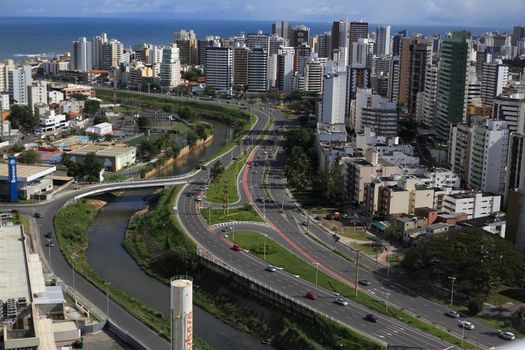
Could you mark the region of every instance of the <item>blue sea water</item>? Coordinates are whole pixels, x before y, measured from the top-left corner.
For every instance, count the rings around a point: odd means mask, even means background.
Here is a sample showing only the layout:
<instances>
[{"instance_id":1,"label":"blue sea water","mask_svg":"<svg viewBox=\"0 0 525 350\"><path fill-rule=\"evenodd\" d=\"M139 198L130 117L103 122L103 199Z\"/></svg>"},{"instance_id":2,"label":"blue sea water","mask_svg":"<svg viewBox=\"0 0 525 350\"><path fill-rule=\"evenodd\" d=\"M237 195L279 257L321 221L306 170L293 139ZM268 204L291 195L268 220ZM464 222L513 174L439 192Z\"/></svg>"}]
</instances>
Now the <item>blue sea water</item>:
<instances>
[{"instance_id":1,"label":"blue sea water","mask_svg":"<svg viewBox=\"0 0 525 350\"><path fill-rule=\"evenodd\" d=\"M124 43L126 47L139 43L167 44L171 43L172 33L181 29L193 29L199 38L208 35L218 35L225 37L236 35L243 31L247 33L262 30L267 33L271 32L271 21L198 20L194 19L165 19L151 18L146 16L139 18L19 18L0 17L0 60L11 58L18 60L26 59L32 55L55 53L56 54L71 50L71 42L81 36L90 38L103 32L107 32L109 37L117 39ZM509 31L505 28L472 28L448 26L406 26L392 25L392 34L405 28L410 33L415 32L425 34L444 34L452 30L465 29L471 30L473 34L477 34L489 31ZM293 25L304 24L310 27L312 35L330 30L331 23L323 22L289 22ZM376 24L369 24L370 31L375 30Z\"/></svg>"}]
</instances>

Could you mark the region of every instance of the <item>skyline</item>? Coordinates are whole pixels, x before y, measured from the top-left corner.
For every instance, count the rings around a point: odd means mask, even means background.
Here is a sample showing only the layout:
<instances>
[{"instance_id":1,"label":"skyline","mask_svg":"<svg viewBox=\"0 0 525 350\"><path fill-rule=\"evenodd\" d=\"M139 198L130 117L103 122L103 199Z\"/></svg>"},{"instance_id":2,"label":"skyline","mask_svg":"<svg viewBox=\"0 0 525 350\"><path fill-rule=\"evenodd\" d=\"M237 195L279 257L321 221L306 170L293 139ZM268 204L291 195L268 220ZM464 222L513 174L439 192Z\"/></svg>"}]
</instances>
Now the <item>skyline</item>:
<instances>
[{"instance_id":1,"label":"skyline","mask_svg":"<svg viewBox=\"0 0 525 350\"><path fill-rule=\"evenodd\" d=\"M365 3L348 4L341 0L326 2L321 1L305 0L300 3L294 0L269 0L264 5L254 2L245 3L239 0L223 0L215 1L205 0L197 3L185 4L176 4L169 0L105 0L100 4L93 0L81 0L77 2L77 11L72 17L69 2L65 0L48 0L44 6L35 6L32 0L5 0L2 6L5 17L49 17L54 18L71 17L87 18L91 17L120 18L132 18L137 17L185 19L258 20L277 20L323 22L344 18L355 20L361 18L368 22L381 24L432 25L450 26L455 25L478 27L495 26L510 27L513 23L520 24L523 20L521 14L525 12L525 2L518 0L504 0L498 3L497 9L492 1L484 0L456 2L452 0L401 0L394 3L386 0L372 0ZM278 13L286 13L288 18L279 18ZM211 7L215 8L213 12L208 11Z\"/></svg>"}]
</instances>

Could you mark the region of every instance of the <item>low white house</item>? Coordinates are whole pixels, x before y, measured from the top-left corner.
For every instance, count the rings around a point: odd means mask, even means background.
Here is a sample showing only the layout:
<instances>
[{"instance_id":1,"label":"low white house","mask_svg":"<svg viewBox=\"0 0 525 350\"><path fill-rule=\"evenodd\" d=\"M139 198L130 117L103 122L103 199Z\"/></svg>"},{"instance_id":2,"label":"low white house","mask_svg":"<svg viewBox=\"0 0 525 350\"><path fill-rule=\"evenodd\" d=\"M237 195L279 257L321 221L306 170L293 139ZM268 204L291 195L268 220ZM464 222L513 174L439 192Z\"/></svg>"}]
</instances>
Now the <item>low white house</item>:
<instances>
[{"instance_id":1,"label":"low white house","mask_svg":"<svg viewBox=\"0 0 525 350\"><path fill-rule=\"evenodd\" d=\"M97 134L102 136L103 135L111 134L112 132L112 124L107 122L104 122L88 127L85 132Z\"/></svg>"}]
</instances>

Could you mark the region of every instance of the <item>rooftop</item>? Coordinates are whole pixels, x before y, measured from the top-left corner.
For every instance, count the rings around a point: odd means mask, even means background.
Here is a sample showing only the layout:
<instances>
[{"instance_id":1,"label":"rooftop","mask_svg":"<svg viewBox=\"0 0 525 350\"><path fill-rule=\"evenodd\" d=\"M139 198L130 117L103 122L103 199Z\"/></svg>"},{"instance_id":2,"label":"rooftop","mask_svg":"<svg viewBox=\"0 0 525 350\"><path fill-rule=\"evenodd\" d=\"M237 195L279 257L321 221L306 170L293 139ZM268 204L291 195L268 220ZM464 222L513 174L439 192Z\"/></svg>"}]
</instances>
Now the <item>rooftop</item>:
<instances>
[{"instance_id":1,"label":"rooftop","mask_svg":"<svg viewBox=\"0 0 525 350\"><path fill-rule=\"evenodd\" d=\"M3 266L0 269L0 300L6 301L9 298L14 298L25 297L29 302L29 286L28 275L24 243L22 239L22 235L21 226L17 225L11 226L0 226L0 266Z\"/></svg>"},{"instance_id":2,"label":"rooftop","mask_svg":"<svg viewBox=\"0 0 525 350\"><path fill-rule=\"evenodd\" d=\"M501 224L506 222L506 217L503 213L503 215L493 215L476 218L462 221L457 223L456 225L462 227L472 227L481 228L485 226L487 226L491 224Z\"/></svg>"},{"instance_id":3,"label":"rooftop","mask_svg":"<svg viewBox=\"0 0 525 350\"><path fill-rule=\"evenodd\" d=\"M98 156L107 157L114 157L131 152L136 150L136 147L113 146L89 145L87 145L76 149L73 151L67 153L73 155L85 156L89 153L94 153Z\"/></svg>"},{"instance_id":4,"label":"rooftop","mask_svg":"<svg viewBox=\"0 0 525 350\"><path fill-rule=\"evenodd\" d=\"M17 177L18 181L25 182L29 182L39 178L43 177L56 171L56 166L28 165L17 163L16 167ZM7 181L9 180L8 169L8 163L0 163L0 180Z\"/></svg>"}]
</instances>

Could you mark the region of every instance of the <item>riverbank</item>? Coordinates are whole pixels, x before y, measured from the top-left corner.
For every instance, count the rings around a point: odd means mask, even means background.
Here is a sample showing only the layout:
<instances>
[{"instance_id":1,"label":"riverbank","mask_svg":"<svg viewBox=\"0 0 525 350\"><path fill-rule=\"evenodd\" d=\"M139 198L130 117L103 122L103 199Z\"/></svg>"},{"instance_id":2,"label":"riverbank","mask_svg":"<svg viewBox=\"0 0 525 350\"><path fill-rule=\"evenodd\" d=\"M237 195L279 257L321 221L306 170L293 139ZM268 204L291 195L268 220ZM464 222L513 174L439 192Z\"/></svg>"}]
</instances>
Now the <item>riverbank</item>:
<instances>
[{"instance_id":1,"label":"riverbank","mask_svg":"<svg viewBox=\"0 0 525 350\"><path fill-rule=\"evenodd\" d=\"M85 233L99 210L107 204L107 200L80 199L77 203L69 205L58 212L54 221L55 229L61 250L66 260L70 265L75 267L75 271L80 274L87 280L100 290L105 292L107 287L111 299L119 304L145 324L167 339L170 339L170 324L169 319L160 312L149 307L143 303L110 284L108 285L92 267L88 262L86 258L86 252L88 248L88 239ZM194 348L204 350L211 349L208 344L196 336L194 343Z\"/></svg>"},{"instance_id":2,"label":"riverbank","mask_svg":"<svg viewBox=\"0 0 525 350\"><path fill-rule=\"evenodd\" d=\"M147 211L137 212L130 221L124 243L127 251L147 273L167 284L170 276L183 272L192 275L194 282L194 302L201 307L235 328L247 333L254 334L277 348L294 348L310 349L333 348L337 344L350 345L352 349L380 349L380 346L332 322L318 317L306 321L288 313L277 307L264 303L248 291L203 266L199 265L195 255L195 248L194 244L171 213L171 209L182 186L176 188L165 190Z\"/></svg>"}]
</instances>

